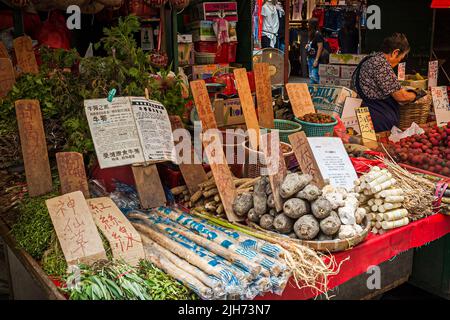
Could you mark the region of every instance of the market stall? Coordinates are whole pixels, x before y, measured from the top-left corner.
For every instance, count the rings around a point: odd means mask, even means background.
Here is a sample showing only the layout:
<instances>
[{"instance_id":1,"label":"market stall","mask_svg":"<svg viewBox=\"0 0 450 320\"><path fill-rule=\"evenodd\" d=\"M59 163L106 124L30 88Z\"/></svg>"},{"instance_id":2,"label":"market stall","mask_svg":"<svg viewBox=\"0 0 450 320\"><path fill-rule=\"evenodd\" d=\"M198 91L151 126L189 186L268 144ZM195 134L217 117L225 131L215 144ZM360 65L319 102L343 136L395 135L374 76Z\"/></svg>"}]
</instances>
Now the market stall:
<instances>
[{"instance_id":1,"label":"market stall","mask_svg":"<svg viewBox=\"0 0 450 320\"><path fill-rule=\"evenodd\" d=\"M450 233L448 175L449 120L447 92L434 86L420 110L429 112L432 99L436 123L421 114L402 119L406 130L375 134L370 114L351 89L326 85L286 84L287 99L273 96L270 64L256 62L251 72L233 64L237 15L237 2L191 3L186 31L179 39L179 56L191 78L182 70L171 71L169 57L162 52L162 23L156 50L146 48L151 22L132 14L118 18L117 24L105 28L96 48L104 54L82 56L75 51L38 45L34 51L31 37L17 36L0 54L2 150L0 234L5 243L11 289L14 297L85 300L231 299L235 300L332 298L335 287L359 286L359 298L373 297L407 280L411 267L411 250ZM385 273L383 286L364 289L361 280L371 266L394 270ZM338 68L349 60L336 54ZM187 3L170 3L180 11ZM144 36L138 45L136 35Z\"/></svg>"}]
</instances>

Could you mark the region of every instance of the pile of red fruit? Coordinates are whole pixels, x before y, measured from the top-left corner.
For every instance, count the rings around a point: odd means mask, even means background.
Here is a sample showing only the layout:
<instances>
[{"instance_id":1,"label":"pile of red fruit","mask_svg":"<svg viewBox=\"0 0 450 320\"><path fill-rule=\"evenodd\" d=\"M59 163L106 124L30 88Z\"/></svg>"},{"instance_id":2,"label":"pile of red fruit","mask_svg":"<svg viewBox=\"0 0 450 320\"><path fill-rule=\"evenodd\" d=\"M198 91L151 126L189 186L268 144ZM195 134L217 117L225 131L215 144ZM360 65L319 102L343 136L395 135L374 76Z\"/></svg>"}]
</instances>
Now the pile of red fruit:
<instances>
[{"instance_id":1,"label":"pile of red fruit","mask_svg":"<svg viewBox=\"0 0 450 320\"><path fill-rule=\"evenodd\" d=\"M447 176L450 176L450 122L445 126L441 127L433 126L435 127L426 128L424 133L420 135L415 135L401 140L393 145L395 153L399 162L404 163L432 172Z\"/></svg>"}]
</instances>

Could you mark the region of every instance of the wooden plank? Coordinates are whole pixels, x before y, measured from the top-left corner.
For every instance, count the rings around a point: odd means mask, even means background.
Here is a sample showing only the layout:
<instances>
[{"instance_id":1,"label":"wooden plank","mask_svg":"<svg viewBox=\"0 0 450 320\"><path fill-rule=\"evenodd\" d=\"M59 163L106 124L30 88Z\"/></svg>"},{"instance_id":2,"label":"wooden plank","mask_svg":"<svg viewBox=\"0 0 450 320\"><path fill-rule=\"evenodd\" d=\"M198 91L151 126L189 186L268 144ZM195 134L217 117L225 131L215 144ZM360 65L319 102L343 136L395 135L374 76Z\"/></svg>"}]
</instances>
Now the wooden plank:
<instances>
[{"instance_id":1,"label":"wooden plank","mask_svg":"<svg viewBox=\"0 0 450 320\"><path fill-rule=\"evenodd\" d=\"M81 191L86 198L90 198L88 183L84 164L84 160L82 154L75 152L60 152L56 153L56 157L58 170L61 186L61 193L64 194L73 192L77 191Z\"/></svg>"},{"instance_id":2,"label":"wooden plank","mask_svg":"<svg viewBox=\"0 0 450 320\"><path fill-rule=\"evenodd\" d=\"M157 207L165 205L166 199L164 191L157 169L156 164L145 165L133 165L132 170L136 185L137 190L141 204L141 208L145 209Z\"/></svg>"},{"instance_id":3,"label":"wooden plank","mask_svg":"<svg viewBox=\"0 0 450 320\"><path fill-rule=\"evenodd\" d=\"M307 84L303 83L289 83L285 85L290 101L294 115L298 118L303 116L309 113L316 113L314 106L311 96L309 92Z\"/></svg>"},{"instance_id":4,"label":"wooden plank","mask_svg":"<svg viewBox=\"0 0 450 320\"><path fill-rule=\"evenodd\" d=\"M260 134L260 130L254 104L252 97L247 75L246 69L242 68L233 70L236 82L236 86L239 96L249 135L250 145L253 150L258 150L258 146Z\"/></svg>"},{"instance_id":5,"label":"wooden plank","mask_svg":"<svg viewBox=\"0 0 450 320\"><path fill-rule=\"evenodd\" d=\"M15 52L17 63L18 68L19 67L19 71L25 73L31 73L38 74L39 70L34 52L31 38L28 36L22 36L14 39L13 44Z\"/></svg>"},{"instance_id":6,"label":"wooden plank","mask_svg":"<svg viewBox=\"0 0 450 320\"><path fill-rule=\"evenodd\" d=\"M274 197L275 207L278 213L283 210L283 200L280 195L279 190L282 183L287 174L287 170L283 154L280 143L278 131L270 133L261 139L261 149L265 156L266 161L265 162L267 167L269 180ZM278 148L278 155L273 154ZM276 148L276 144L279 146ZM273 147L274 149L272 153Z\"/></svg>"},{"instance_id":7,"label":"wooden plank","mask_svg":"<svg viewBox=\"0 0 450 320\"><path fill-rule=\"evenodd\" d=\"M323 177L320 170L306 136L305 132L299 132L289 136L289 139L298 162L303 173L307 173L313 176L313 181L318 187L322 188L325 184Z\"/></svg>"},{"instance_id":8,"label":"wooden plank","mask_svg":"<svg viewBox=\"0 0 450 320\"><path fill-rule=\"evenodd\" d=\"M5 97L13 87L16 81L15 78L15 74L11 60L8 58L0 58L0 97Z\"/></svg>"},{"instance_id":9,"label":"wooden plank","mask_svg":"<svg viewBox=\"0 0 450 320\"><path fill-rule=\"evenodd\" d=\"M80 263L91 264L99 260L107 258L101 239L87 203L81 191L77 191L72 193L67 194L47 200L46 204L61 247L68 265L69 266L75 265Z\"/></svg>"},{"instance_id":10,"label":"wooden plank","mask_svg":"<svg viewBox=\"0 0 450 320\"><path fill-rule=\"evenodd\" d=\"M269 65L266 63L256 63L254 66L255 81L256 89L257 105L258 113L259 125L264 128L274 128L274 117L272 96L270 76Z\"/></svg>"},{"instance_id":11,"label":"wooden plank","mask_svg":"<svg viewBox=\"0 0 450 320\"><path fill-rule=\"evenodd\" d=\"M213 175L225 212L229 221L235 222L244 220L238 216L233 212L232 204L237 194L232 175L227 163L220 140L215 142L217 147L212 150L208 147L210 142L205 139L202 141ZM203 80L197 80L190 83L197 111L202 122L204 132L209 129L217 129L217 127L205 83ZM220 162L212 161L216 159L220 159Z\"/></svg>"},{"instance_id":12,"label":"wooden plank","mask_svg":"<svg viewBox=\"0 0 450 320\"><path fill-rule=\"evenodd\" d=\"M374 128L370 113L368 107L360 107L355 110L361 132L363 144L367 147L371 149L377 149L378 147L377 137Z\"/></svg>"},{"instance_id":13,"label":"wooden plank","mask_svg":"<svg viewBox=\"0 0 450 320\"><path fill-rule=\"evenodd\" d=\"M17 100L15 103L16 114L18 125L24 163L29 195L32 197L42 195L52 191L52 180L45 136L40 107L38 100Z\"/></svg>"},{"instance_id":14,"label":"wooden plank","mask_svg":"<svg viewBox=\"0 0 450 320\"><path fill-rule=\"evenodd\" d=\"M112 200L110 197L101 197L87 200L90 210L96 224L108 241L110 245L114 259L122 260L135 267L139 262L139 260L145 258L142 242L140 235Z\"/></svg>"},{"instance_id":15,"label":"wooden plank","mask_svg":"<svg viewBox=\"0 0 450 320\"><path fill-rule=\"evenodd\" d=\"M1 40L0 42L0 58L8 58L8 59L10 58L7 50L3 42Z\"/></svg>"},{"instance_id":16,"label":"wooden plank","mask_svg":"<svg viewBox=\"0 0 450 320\"><path fill-rule=\"evenodd\" d=\"M192 194L199 190L199 184L207 180L208 180L206 173L198 157L194 151L192 146L190 150L191 156L190 158L191 162L189 163L181 163L178 160L178 165L179 167L187 187L192 196ZM173 132L176 129L183 129L183 125L180 116L169 116L171 123ZM181 157L184 155L176 155Z\"/></svg>"}]
</instances>

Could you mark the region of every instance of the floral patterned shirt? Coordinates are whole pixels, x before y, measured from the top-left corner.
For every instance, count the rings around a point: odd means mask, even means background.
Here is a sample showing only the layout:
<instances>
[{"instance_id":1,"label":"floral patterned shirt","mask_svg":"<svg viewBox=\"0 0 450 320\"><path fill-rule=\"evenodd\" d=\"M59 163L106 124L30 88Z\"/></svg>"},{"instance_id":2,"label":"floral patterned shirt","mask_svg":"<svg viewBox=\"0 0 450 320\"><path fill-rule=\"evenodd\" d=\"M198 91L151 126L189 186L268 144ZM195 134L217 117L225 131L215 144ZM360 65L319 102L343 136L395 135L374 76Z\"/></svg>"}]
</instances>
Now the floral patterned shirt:
<instances>
[{"instance_id":1,"label":"floral patterned shirt","mask_svg":"<svg viewBox=\"0 0 450 320\"><path fill-rule=\"evenodd\" d=\"M363 93L367 98L376 100L387 99L392 93L401 89L401 86L393 69L384 56L382 52L370 54L366 61L362 62L358 67L360 67L359 84ZM352 86L353 90L356 90L356 76L357 72L354 72L352 80Z\"/></svg>"}]
</instances>

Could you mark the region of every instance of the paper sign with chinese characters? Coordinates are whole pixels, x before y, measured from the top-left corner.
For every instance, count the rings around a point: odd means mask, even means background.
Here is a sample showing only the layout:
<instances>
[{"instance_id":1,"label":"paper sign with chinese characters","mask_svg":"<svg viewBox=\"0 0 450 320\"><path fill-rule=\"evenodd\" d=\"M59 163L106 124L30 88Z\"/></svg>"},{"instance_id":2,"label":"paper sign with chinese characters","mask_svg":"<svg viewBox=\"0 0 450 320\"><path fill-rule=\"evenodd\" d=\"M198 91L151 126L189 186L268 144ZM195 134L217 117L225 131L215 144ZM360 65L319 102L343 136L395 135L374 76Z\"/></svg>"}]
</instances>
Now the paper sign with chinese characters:
<instances>
[{"instance_id":1,"label":"paper sign with chinese characters","mask_svg":"<svg viewBox=\"0 0 450 320\"><path fill-rule=\"evenodd\" d=\"M434 60L429 62L428 73L428 88L436 87L438 83L438 60Z\"/></svg>"},{"instance_id":2,"label":"paper sign with chinese characters","mask_svg":"<svg viewBox=\"0 0 450 320\"><path fill-rule=\"evenodd\" d=\"M107 197L89 199L88 202L89 207L96 224L108 241L109 241L113 256L116 259L122 259L129 264L134 266L138 264L140 259L144 259L145 256L140 235L131 224L112 200Z\"/></svg>"},{"instance_id":3,"label":"paper sign with chinese characters","mask_svg":"<svg viewBox=\"0 0 450 320\"><path fill-rule=\"evenodd\" d=\"M447 87L443 86L439 87L431 87L431 91L433 102L434 109L436 117L436 121L438 126L443 126L447 124L450 120L449 101L447 91Z\"/></svg>"},{"instance_id":4,"label":"paper sign with chinese characters","mask_svg":"<svg viewBox=\"0 0 450 320\"><path fill-rule=\"evenodd\" d=\"M69 267L81 263L88 265L100 260L107 258L101 239L87 203L81 191L65 194L65 195L46 200L46 204L54 227L65 258Z\"/></svg>"},{"instance_id":5,"label":"paper sign with chinese characters","mask_svg":"<svg viewBox=\"0 0 450 320\"><path fill-rule=\"evenodd\" d=\"M370 113L368 107L361 107L356 109L356 113L358 121L362 136L363 144L369 148L374 149L378 147L377 139L373 124Z\"/></svg>"},{"instance_id":6,"label":"paper sign with chinese characters","mask_svg":"<svg viewBox=\"0 0 450 320\"><path fill-rule=\"evenodd\" d=\"M404 81L406 76L406 62L401 62L403 63L399 63L398 68L398 80L400 81Z\"/></svg>"}]
</instances>

